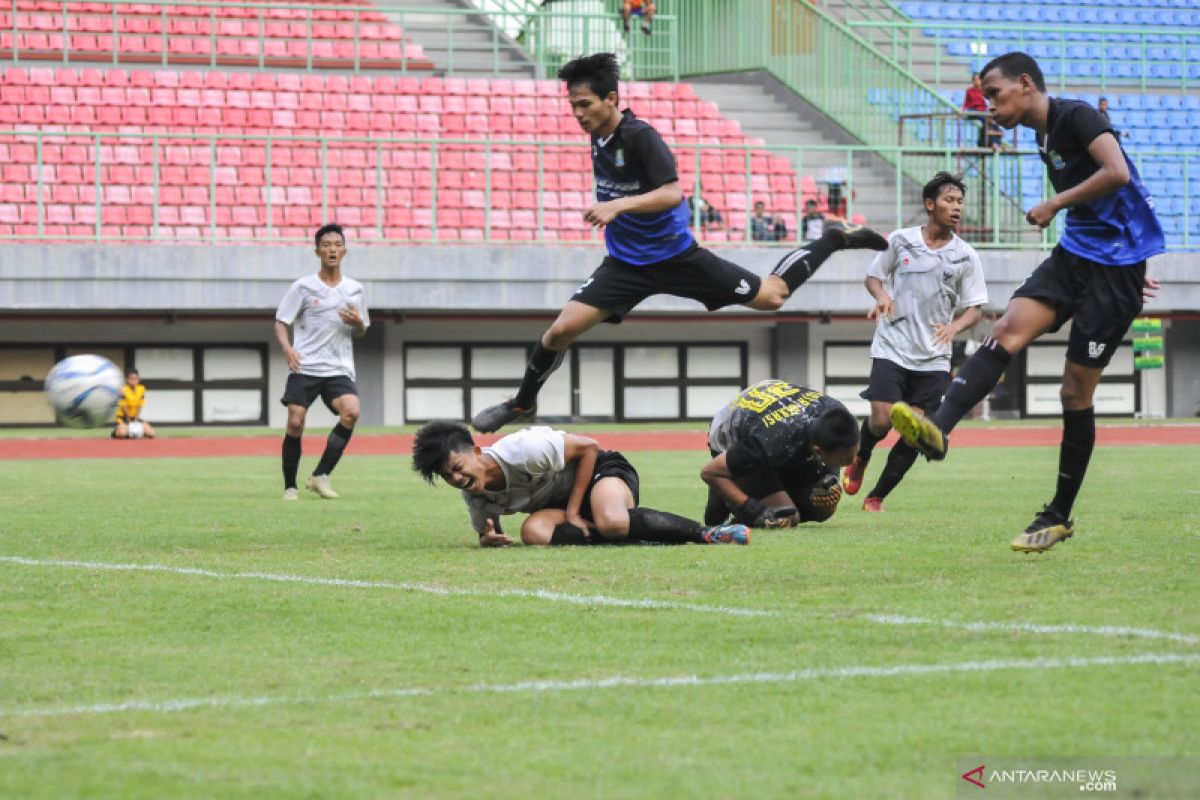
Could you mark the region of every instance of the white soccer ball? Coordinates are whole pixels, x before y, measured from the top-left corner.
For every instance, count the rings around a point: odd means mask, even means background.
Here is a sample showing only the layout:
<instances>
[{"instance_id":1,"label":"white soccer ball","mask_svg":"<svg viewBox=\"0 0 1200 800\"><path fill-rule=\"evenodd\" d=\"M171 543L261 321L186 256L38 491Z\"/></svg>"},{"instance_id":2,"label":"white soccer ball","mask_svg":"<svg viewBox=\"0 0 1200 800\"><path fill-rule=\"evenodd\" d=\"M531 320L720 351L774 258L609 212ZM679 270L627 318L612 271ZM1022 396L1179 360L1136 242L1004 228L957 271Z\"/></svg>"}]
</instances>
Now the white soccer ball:
<instances>
[{"instance_id":1,"label":"white soccer ball","mask_svg":"<svg viewBox=\"0 0 1200 800\"><path fill-rule=\"evenodd\" d=\"M127 437L130 439L139 439L144 437L144 426L142 422L134 420L128 423L127 428Z\"/></svg>"},{"instance_id":2,"label":"white soccer ball","mask_svg":"<svg viewBox=\"0 0 1200 800\"><path fill-rule=\"evenodd\" d=\"M68 357L55 365L47 376L45 382L45 391L49 403L55 411L58 423L67 427L78 428L91 428L105 425L113 421L124 380L122 373L111 361L98 355L87 354Z\"/></svg>"}]
</instances>

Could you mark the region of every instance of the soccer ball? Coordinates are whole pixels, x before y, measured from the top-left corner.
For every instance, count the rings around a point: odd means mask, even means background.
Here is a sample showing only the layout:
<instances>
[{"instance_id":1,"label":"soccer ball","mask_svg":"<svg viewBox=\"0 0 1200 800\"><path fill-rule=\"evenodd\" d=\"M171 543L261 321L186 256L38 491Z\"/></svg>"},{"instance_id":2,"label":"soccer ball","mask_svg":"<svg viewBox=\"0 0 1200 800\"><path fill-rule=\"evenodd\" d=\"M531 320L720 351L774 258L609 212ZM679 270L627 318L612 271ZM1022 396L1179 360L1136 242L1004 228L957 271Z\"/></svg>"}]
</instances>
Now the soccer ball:
<instances>
[{"instance_id":1,"label":"soccer ball","mask_svg":"<svg viewBox=\"0 0 1200 800\"><path fill-rule=\"evenodd\" d=\"M79 428L92 428L110 423L114 418L124 379L120 370L111 361L98 355L88 354L69 357L57 363L46 377L45 390L49 404L55 410L58 423L66 427Z\"/></svg>"},{"instance_id":2,"label":"soccer ball","mask_svg":"<svg viewBox=\"0 0 1200 800\"><path fill-rule=\"evenodd\" d=\"M140 439L144 437L145 432L143 423L135 420L128 423L127 428L127 437L130 439Z\"/></svg>"}]
</instances>

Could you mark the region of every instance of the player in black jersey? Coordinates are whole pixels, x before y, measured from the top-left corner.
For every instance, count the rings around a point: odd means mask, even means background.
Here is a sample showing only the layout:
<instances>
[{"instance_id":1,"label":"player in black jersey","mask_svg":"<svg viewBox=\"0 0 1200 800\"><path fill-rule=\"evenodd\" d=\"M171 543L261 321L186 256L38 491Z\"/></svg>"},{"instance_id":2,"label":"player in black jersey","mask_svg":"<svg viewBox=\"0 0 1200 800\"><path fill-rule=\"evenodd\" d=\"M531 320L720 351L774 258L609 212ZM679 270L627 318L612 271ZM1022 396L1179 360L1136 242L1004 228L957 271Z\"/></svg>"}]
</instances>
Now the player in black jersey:
<instances>
[{"instance_id":1,"label":"player in black jersey","mask_svg":"<svg viewBox=\"0 0 1200 800\"><path fill-rule=\"evenodd\" d=\"M857 450L859 435L857 420L839 401L814 390L795 386L779 380L767 380L743 390L713 418L709 434L709 449L714 457L702 470L701 477L710 488L704 523L712 526L726 521L731 510L736 520L752 527L790 527L805 521L823 522L833 515L842 492L837 472L851 462Z\"/></svg>"},{"instance_id":2,"label":"player in black jersey","mask_svg":"<svg viewBox=\"0 0 1200 800\"><path fill-rule=\"evenodd\" d=\"M571 342L602 321L618 322L644 299L657 294L668 294L701 301L710 311L737 303L758 310L777 310L836 250L863 248L885 251L888 241L875 231L857 225L831 231L784 257L765 279L698 246L690 230L688 208L678 177L674 156L657 131L628 110L619 110L617 58L609 52L575 59L560 70L558 76L566 85L573 115L590 138L597 201L582 213L586 223L605 229L606 259L573 295L554 322L533 347L519 391L513 399L481 410L471 421L480 432L492 432L512 422L534 417L539 388L561 363Z\"/></svg>"}]
</instances>

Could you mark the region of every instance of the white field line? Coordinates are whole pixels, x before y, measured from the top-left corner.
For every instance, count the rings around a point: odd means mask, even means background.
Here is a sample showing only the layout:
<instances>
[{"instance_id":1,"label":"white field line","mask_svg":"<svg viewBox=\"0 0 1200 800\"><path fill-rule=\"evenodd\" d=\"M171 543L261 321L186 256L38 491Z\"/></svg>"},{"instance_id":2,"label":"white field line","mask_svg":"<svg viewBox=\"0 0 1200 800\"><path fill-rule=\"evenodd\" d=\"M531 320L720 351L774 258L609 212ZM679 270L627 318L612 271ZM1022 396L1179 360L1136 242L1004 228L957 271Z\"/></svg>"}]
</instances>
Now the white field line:
<instances>
[{"instance_id":1,"label":"white field line","mask_svg":"<svg viewBox=\"0 0 1200 800\"><path fill-rule=\"evenodd\" d=\"M912 664L815 668L784 672L763 672L704 677L696 675L653 677L616 676L598 679L544 680L504 684L479 684L460 687L411 687L307 696L268 695L263 696L188 698L160 701L135 700L122 702L45 708L22 708L0 709L0 717L52 717L137 712L166 713L203 708L253 707L284 704L341 703L360 700L460 694L553 693L623 688L640 689L717 686L743 684L786 684L826 680L862 678L883 678L1026 670L1050 670L1113 666L1172 665L1200 664L1200 654L1164 654L1146 653L1136 655L975 661L939 664Z\"/></svg>"},{"instance_id":2,"label":"white field line","mask_svg":"<svg viewBox=\"0 0 1200 800\"><path fill-rule=\"evenodd\" d=\"M252 580L347 588L385 589L448 596L505 597L529 598L576 605L687 611L747 617L780 617L804 613L774 610L710 605L644 598L627 599L601 595L581 595L540 590L459 588L434 584L356 580L258 572L221 572L204 569L155 564L139 564L29 558L18 556L0 556L0 563L29 566L92 570L165 573L225 580ZM1200 645L1200 636L1136 627L994 622L965 622L896 615L864 614L859 616L839 619L858 619L881 625L927 625L969 631L1008 631L1041 635L1071 634L1170 641L1187 645Z\"/></svg>"}]
</instances>

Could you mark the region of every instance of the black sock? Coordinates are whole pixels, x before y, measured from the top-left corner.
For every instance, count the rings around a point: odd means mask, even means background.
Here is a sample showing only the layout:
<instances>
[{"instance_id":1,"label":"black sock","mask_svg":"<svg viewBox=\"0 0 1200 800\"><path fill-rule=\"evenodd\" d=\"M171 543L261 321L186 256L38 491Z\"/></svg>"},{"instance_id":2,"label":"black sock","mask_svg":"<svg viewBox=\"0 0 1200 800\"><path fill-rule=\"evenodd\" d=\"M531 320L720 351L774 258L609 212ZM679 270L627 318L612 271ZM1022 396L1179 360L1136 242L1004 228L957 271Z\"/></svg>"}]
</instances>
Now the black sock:
<instances>
[{"instance_id":1,"label":"black sock","mask_svg":"<svg viewBox=\"0 0 1200 800\"><path fill-rule=\"evenodd\" d=\"M882 439L886 437L887 432L881 435L876 435L869 425L869 417L862 422L860 434L860 444L858 452L858 456L865 462L870 460L874 448Z\"/></svg>"},{"instance_id":2,"label":"black sock","mask_svg":"<svg viewBox=\"0 0 1200 800\"><path fill-rule=\"evenodd\" d=\"M840 234L830 231L819 239L785 255L771 272L784 280L788 287L789 292L793 292L813 275L818 268L835 252L844 246L844 239Z\"/></svg>"},{"instance_id":3,"label":"black sock","mask_svg":"<svg viewBox=\"0 0 1200 800\"><path fill-rule=\"evenodd\" d=\"M555 371L561 364L566 354L566 350L558 352L547 349L540 340L536 344L530 356L520 388L513 402L517 408L526 409L532 408L536 403L538 392L551 373Z\"/></svg>"},{"instance_id":4,"label":"black sock","mask_svg":"<svg viewBox=\"0 0 1200 800\"><path fill-rule=\"evenodd\" d=\"M296 488L296 477L302 452L301 437L285 435L282 448L282 465L285 489Z\"/></svg>"},{"instance_id":5,"label":"black sock","mask_svg":"<svg viewBox=\"0 0 1200 800\"><path fill-rule=\"evenodd\" d=\"M957 376L952 380L941 405L931 418L943 432L949 433L974 406L985 398L997 384L1011 361L1012 355L989 335L973 355L962 365Z\"/></svg>"},{"instance_id":6,"label":"black sock","mask_svg":"<svg viewBox=\"0 0 1200 800\"><path fill-rule=\"evenodd\" d=\"M883 499L896 487L914 463L918 455L915 449L901 440L894 446L889 454L885 467L874 489L869 492L868 497Z\"/></svg>"},{"instance_id":7,"label":"black sock","mask_svg":"<svg viewBox=\"0 0 1200 800\"><path fill-rule=\"evenodd\" d=\"M346 427L338 422L327 437L327 443L319 463L313 473L315 475L329 475L337 465L353 433L353 429Z\"/></svg>"},{"instance_id":8,"label":"black sock","mask_svg":"<svg viewBox=\"0 0 1200 800\"><path fill-rule=\"evenodd\" d=\"M1082 485L1094 446L1096 433L1094 407L1080 410L1063 410L1063 436L1060 448L1059 468L1056 493L1051 505L1065 517L1069 518L1075 500Z\"/></svg>"},{"instance_id":9,"label":"black sock","mask_svg":"<svg viewBox=\"0 0 1200 800\"><path fill-rule=\"evenodd\" d=\"M724 524L729 518L730 514L730 509L722 496L714 489L710 487L708 491L708 495L704 515L704 526L712 526Z\"/></svg>"},{"instance_id":10,"label":"black sock","mask_svg":"<svg viewBox=\"0 0 1200 800\"><path fill-rule=\"evenodd\" d=\"M671 513L643 507L639 507L629 510L629 539L634 541L655 542L669 544L703 543L704 526L692 520Z\"/></svg>"},{"instance_id":11,"label":"black sock","mask_svg":"<svg viewBox=\"0 0 1200 800\"><path fill-rule=\"evenodd\" d=\"M552 532L550 543L553 546L585 546L591 543L584 530L567 522L557 524Z\"/></svg>"}]
</instances>

